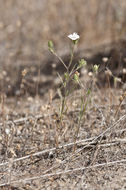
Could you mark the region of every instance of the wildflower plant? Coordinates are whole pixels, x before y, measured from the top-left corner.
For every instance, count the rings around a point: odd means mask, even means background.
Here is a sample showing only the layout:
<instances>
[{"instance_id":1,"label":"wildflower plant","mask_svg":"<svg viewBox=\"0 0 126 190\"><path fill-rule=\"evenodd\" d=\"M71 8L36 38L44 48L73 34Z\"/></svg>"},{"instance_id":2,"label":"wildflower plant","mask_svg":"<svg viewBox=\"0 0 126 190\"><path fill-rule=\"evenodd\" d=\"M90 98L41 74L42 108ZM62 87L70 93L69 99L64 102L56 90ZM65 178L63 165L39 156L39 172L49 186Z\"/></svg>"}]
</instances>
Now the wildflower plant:
<instances>
[{"instance_id":1,"label":"wildflower plant","mask_svg":"<svg viewBox=\"0 0 126 190\"><path fill-rule=\"evenodd\" d=\"M68 37L71 41L71 47L70 60L68 64L65 63L62 59L56 52L54 48L53 42L50 40L48 43L48 48L50 52L58 58L66 70L63 75L62 77L58 74L61 80L62 84L62 88L64 92L64 93L63 97L60 92L60 94L61 104L59 112L59 118L60 122L58 123L61 123L63 118L64 113L66 113L67 109L67 103L66 105L67 99L67 97L70 93L70 85L69 85L71 81L74 81L74 87L75 89L76 85L80 85L81 87L80 79L80 75L79 71L82 67L86 67L87 66L87 62L83 59L81 59L74 65L71 63L73 62L75 46L77 45L80 38L80 37L77 33L73 33L73 34L68 35ZM80 114L79 124L80 126L80 121L82 118L82 116L85 111L87 104L82 99L81 103ZM78 130L76 131L79 131L79 127ZM78 135L78 132L77 133Z\"/></svg>"}]
</instances>

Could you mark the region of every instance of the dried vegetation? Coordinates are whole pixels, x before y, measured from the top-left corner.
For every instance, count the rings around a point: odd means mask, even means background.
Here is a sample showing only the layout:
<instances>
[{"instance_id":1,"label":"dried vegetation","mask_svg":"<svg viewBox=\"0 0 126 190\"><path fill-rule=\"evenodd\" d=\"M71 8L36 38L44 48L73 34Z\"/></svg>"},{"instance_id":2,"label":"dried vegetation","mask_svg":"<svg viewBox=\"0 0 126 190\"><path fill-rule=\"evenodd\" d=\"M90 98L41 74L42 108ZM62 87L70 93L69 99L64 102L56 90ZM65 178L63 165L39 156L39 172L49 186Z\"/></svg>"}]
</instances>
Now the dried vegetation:
<instances>
[{"instance_id":1,"label":"dried vegetation","mask_svg":"<svg viewBox=\"0 0 126 190\"><path fill-rule=\"evenodd\" d=\"M20 190L25 189L31 190L52 189L126 189L126 80L126 55L125 51L126 15L126 4L125 0L118 0L115 4L115 0L85 0L71 1L49 0L29 0L25 1L1 0L0 23L0 86L0 159L0 189ZM77 31L81 37L79 48L75 55L73 64L81 57L85 57L88 63L88 70L81 70L81 81L84 87L83 89L77 89L70 94L67 98L67 109L61 123L58 116L60 103L60 98L56 96L56 90L60 83L56 73L64 74L63 68L58 61L51 56L47 51L47 41L51 38L63 59L67 62L69 58L66 36L72 31ZM85 112L80 124L79 133L76 142L74 137L78 125L78 121L82 95L87 102L86 90L92 84L92 92ZM97 78L92 78L91 69L91 64L100 64L100 71Z\"/></svg>"}]
</instances>

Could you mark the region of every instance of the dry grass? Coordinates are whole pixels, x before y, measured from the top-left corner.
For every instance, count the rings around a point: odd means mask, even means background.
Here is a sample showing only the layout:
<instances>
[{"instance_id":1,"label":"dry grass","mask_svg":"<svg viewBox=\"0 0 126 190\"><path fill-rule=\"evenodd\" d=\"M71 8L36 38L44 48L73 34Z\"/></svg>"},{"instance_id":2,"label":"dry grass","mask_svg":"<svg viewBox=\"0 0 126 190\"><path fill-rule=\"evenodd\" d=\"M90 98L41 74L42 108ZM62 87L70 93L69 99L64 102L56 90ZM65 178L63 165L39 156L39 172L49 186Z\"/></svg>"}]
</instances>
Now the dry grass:
<instances>
[{"instance_id":1,"label":"dry grass","mask_svg":"<svg viewBox=\"0 0 126 190\"><path fill-rule=\"evenodd\" d=\"M126 140L126 89L125 84L126 80L125 37L126 26L125 21L126 16L125 14L126 4L125 0L119 0L115 4L115 0L85 0L71 1L47 0L29 0L23 1L5 0L1 1L0 16L0 59L1 63L0 67L1 71L0 76L0 160L0 189L18 190L65 189L91 189L95 190L104 189L126 189L126 152L125 148ZM74 64L80 56L87 57L89 67L85 70L81 70L81 81L83 88L78 88L69 94L66 105L66 111L63 115L62 120L59 120L59 109L61 101L56 92L57 88L61 85L57 75L57 71L62 75L64 71L59 62L51 57L47 52L47 41L51 38L54 42L58 52L67 63L69 59L67 41L66 35L74 31L78 32L81 37L79 49L74 58ZM91 64L100 64L101 71L96 79L91 76ZM84 97L85 102L88 101L88 105L80 122L79 120L81 103L81 97ZM116 42L112 47L102 46L100 45L109 42ZM103 59L107 55L109 62L106 68ZM87 89L91 86L91 95L87 98ZM115 83L112 81L116 77L122 81ZM82 51L85 49L91 48L91 51ZM77 137L76 135L79 122L79 129ZM107 71L104 69L111 69L111 73ZM100 49L95 48L99 45Z\"/></svg>"},{"instance_id":2,"label":"dry grass","mask_svg":"<svg viewBox=\"0 0 126 190\"><path fill-rule=\"evenodd\" d=\"M50 101L50 96L46 95L43 98L21 97L17 100L11 99L6 99L3 106L3 111L1 115L1 121L0 125L1 131L1 162L0 166L1 174L1 181L0 185L6 188L15 189L25 188L30 189L44 189L48 187L50 189L70 189L68 188L77 189L85 188L90 189L108 189L121 188L125 186L125 158L126 128L126 107L125 98L120 106L119 99L123 92L121 89L113 89L106 88L101 90L94 87L94 91L92 93L92 100L89 105L81 122L79 134L76 142L74 142L74 135L78 122L80 106L80 94L85 93L82 89L75 91L68 97L67 102L68 110L59 126L57 124L58 120L58 116L57 116L60 100L58 99ZM82 80L85 84L85 81L89 82L91 78L85 75ZM120 182L117 181L120 175ZM74 150L75 143L77 148ZM9 135L7 130L7 129L9 129Z\"/></svg>"}]
</instances>

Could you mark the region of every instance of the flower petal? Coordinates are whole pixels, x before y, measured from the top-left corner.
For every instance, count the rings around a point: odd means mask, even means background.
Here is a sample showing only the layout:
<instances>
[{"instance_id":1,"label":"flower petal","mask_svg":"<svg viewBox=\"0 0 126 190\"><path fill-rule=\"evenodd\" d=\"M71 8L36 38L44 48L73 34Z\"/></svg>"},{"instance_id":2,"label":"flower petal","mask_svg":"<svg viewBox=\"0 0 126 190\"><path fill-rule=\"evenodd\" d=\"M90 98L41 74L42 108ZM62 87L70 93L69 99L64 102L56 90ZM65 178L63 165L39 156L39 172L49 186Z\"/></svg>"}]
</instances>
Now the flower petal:
<instances>
[{"instance_id":1,"label":"flower petal","mask_svg":"<svg viewBox=\"0 0 126 190\"><path fill-rule=\"evenodd\" d=\"M75 33L68 35L68 39L69 38L74 41L79 39L80 37L77 33L73 32Z\"/></svg>"}]
</instances>

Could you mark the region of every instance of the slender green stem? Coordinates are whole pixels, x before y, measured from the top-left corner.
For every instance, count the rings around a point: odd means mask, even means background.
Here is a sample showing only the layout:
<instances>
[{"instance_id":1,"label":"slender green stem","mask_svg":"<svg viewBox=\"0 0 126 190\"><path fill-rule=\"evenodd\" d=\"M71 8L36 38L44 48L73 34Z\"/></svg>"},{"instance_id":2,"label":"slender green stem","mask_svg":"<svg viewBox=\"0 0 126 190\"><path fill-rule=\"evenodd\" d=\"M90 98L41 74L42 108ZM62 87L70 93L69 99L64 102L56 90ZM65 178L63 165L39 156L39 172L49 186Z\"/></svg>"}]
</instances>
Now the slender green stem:
<instances>
[{"instance_id":1,"label":"slender green stem","mask_svg":"<svg viewBox=\"0 0 126 190\"><path fill-rule=\"evenodd\" d=\"M56 52L53 52L53 53L60 61L66 69L67 71L68 69L68 68L64 62L61 58L61 57L58 56Z\"/></svg>"},{"instance_id":2,"label":"slender green stem","mask_svg":"<svg viewBox=\"0 0 126 190\"><path fill-rule=\"evenodd\" d=\"M61 100L61 105L60 116L60 120L62 120L62 116L65 108L66 103L67 89L67 85L69 81L69 79L67 79L66 84L64 87L64 95L62 99Z\"/></svg>"},{"instance_id":3,"label":"slender green stem","mask_svg":"<svg viewBox=\"0 0 126 190\"><path fill-rule=\"evenodd\" d=\"M74 141L76 144L76 142L79 132L81 124L81 122L82 118L85 113L87 106L89 102L89 99L90 93L87 93L87 100L84 101L83 97L81 97L81 107L80 111L78 124L75 137ZM76 145L74 146L74 150L75 152Z\"/></svg>"},{"instance_id":4,"label":"slender green stem","mask_svg":"<svg viewBox=\"0 0 126 190\"><path fill-rule=\"evenodd\" d=\"M69 69L72 63L74 55L74 52L75 44L72 44L71 50L71 54L70 61L68 67L68 72L69 70Z\"/></svg>"},{"instance_id":5,"label":"slender green stem","mask_svg":"<svg viewBox=\"0 0 126 190\"><path fill-rule=\"evenodd\" d=\"M62 119L62 118L65 106L66 100L65 101L66 97L63 97L63 99L61 105L60 118L60 122Z\"/></svg>"}]
</instances>

